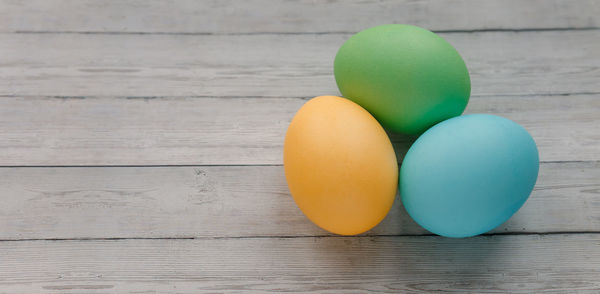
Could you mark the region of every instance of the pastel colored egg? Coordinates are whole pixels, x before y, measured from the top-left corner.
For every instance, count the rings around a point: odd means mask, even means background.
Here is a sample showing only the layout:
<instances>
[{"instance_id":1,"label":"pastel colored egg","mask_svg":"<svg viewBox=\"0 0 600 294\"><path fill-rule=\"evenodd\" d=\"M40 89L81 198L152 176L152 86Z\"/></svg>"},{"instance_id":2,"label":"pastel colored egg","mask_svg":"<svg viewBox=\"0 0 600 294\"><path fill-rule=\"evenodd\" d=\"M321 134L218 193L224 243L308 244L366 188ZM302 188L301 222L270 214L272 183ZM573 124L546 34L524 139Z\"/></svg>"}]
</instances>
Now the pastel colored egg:
<instances>
[{"instance_id":1,"label":"pastel colored egg","mask_svg":"<svg viewBox=\"0 0 600 294\"><path fill-rule=\"evenodd\" d=\"M312 99L302 106L293 119L286 133L284 145L284 164L285 174L290 191L297 205L310 220L320 227L330 232L343 235L352 235L364 232L374 227L386 216L392 205L397 191L398 175L398 164L392 145L385 131L375 119L364 109L348 99L332 96L321 96Z\"/></svg>"},{"instance_id":2,"label":"pastel colored egg","mask_svg":"<svg viewBox=\"0 0 600 294\"><path fill-rule=\"evenodd\" d=\"M425 29L408 25L392 24L370 28L356 34L346 41L337 53L334 63L334 74L339 89L343 96L352 100L366 109L386 128L392 131L408 134L418 134L437 123L444 120L461 114L467 105L470 94L470 80L467 68L459 53L446 41L437 35Z\"/></svg>"},{"instance_id":3,"label":"pastel colored egg","mask_svg":"<svg viewBox=\"0 0 600 294\"><path fill-rule=\"evenodd\" d=\"M507 220L521 207L528 198L537 180L539 164L538 151L534 140L524 128L512 121L498 116L482 114L473 114L456 117L437 124L421 135L411 147L403 160L400 172L400 193L405 209L415 221L430 232L447 237L466 237L481 234L493 229Z\"/></svg>"}]
</instances>

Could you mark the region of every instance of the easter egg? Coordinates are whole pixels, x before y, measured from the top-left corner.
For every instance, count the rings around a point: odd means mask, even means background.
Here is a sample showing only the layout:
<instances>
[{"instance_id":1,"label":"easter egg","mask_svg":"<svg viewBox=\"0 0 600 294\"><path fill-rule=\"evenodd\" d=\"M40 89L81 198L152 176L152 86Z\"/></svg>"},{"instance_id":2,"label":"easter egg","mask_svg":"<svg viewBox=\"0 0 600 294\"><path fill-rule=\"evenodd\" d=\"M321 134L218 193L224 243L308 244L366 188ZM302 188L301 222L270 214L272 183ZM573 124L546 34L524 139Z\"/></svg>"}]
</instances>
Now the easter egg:
<instances>
[{"instance_id":1,"label":"easter egg","mask_svg":"<svg viewBox=\"0 0 600 294\"><path fill-rule=\"evenodd\" d=\"M334 72L336 81L342 96L350 99L368 110L387 130L408 134L418 134L437 123L446 119L460 115L464 110L470 97L470 80L468 71L463 60L456 50L446 41L437 35L425 29L408 25L392 24L370 28L356 34L347 40L338 51L334 63Z\"/></svg>"},{"instance_id":2,"label":"easter egg","mask_svg":"<svg viewBox=\"0 0 600 294\"><path fill-rule=\"evenodd\" d=\"M539 161L536 144L528 132L515 122L498 116L482 114L473 114L453 118L437 124L422 134L410 148L403 161L400 172L400 192L404 207L411 217L421 226L433 233L449 237L466 237L485 233L506 221L521 207L528 198L537 180Z\"/></svg>"},{"instance_id":3,"label":"easter egg","mask_svg":"<svg viewBox=\"0 0 600 294\"><path fill-rule=\"evenodd\" d=\"M330 232L343 235L352 235L364 232L374 227L385 217L392 205L397 191L398 175L398 165L394 150L386 133L379 123L364 109L348 99L332 96L321 96L312 99L303 105L293 118L286 133L284 145L284 169L289 189L297 205L313 223Z\"/></svg>"}]
</instances>

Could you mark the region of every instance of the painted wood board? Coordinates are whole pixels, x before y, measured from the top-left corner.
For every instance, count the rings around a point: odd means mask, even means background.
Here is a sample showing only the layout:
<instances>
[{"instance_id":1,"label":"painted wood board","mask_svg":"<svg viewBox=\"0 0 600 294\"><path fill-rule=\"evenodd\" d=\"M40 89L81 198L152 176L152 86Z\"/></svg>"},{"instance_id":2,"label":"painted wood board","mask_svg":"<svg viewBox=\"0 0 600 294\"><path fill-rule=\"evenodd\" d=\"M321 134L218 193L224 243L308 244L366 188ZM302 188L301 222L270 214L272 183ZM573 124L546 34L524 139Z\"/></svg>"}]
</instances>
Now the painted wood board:
<instances>
[{"instance_id":1,"label":"painted wood board","mask_svg":"<svg viewBox=\"0 0 600 294\"><path fill-rule=\"evenodd\" d=\"M375 25L391 23L404 23L418 25L437 31L468 30L503 30L596 28L600 26L600 5L594 0L544 0L523 1L515 0L501 1L485 0L437 1L433 0L421 1L400 0L368 1L355 0L347 1L281 1L256 0L246 1L219 0L207 1L141 1L96 1L46 0L26 1L0 0L0 32L71 32L174 33L200 34L207 33L226 34L355 32Z\"/></svg>"},{"instance_id":2,"label":"painted wood board","mask_svg":"<svg viewBox=\"0 0 600 294\"><path fill-rule=\"evenodd\" d=\"M13 97L0 100L0 166L85 165L215 165L282 164L282 154L285 132L293 116L306 100L298 98L175 98L139 99L103 98L69 99L42 97ZM542 96L472 97L466 113L489 113L504 116L524 126L536 140L542 161L600 161L600 115L600 99L597 95ZM403 157L415 138L396 134L390 134L399 158Z\"/></svg>"},{"instance_id":3,"label":"painted wood board","mask_svg":"<svg viewBox=\"0 0 600 294\"><path fill-rule=\"evenodd\" d=\"M108 96L135 97L193 96L198 97L309 97L339 93L332 73L335 53L351 34L273 35L153 35L75 34L0 34L0 96L11 97L47 96L86 97ZM600 93L600 63L600 30L578 31L546 31L452 33L440 34L456 47L465 60L471 75L472 95L558 95L578 93Z\"/></svg>"},{"instance_id":4,"label":"painted wood board","mask_svg":"<svg viewBox=\"0 0 600 294\"><path fill-rule=\"evenodd\" d=\"M201 166L197 167L140 167L42 168L0 168L0 193L3 203L0 207L0 240L35 239L110 238L165 238L315 236L330 234L312 224L298 209L289 193L282 166ZM530 198L521 210L507 222L490 233L595 232L600 226L600 162L542 163L537 184ZM420 235L428 233L410 219L398 198L386 220L365 235Z\"/></svg>"},{"instance_id":5,"label":"painted wood board","mask_svg":"<svg viewBox=\"0 0 600 294\"><path fill-rule=\"evenodd\" d=\"M480 237L465 239L453 239L436 237L290 238L201 239L191 240L97 240L0 242L0 251L4 255L0 264L0 292L55 293L138 293L142 292L183 293L241 293L303 292L314 293L355 293L359 292L406 293L453 292L466 293L521 293L560 292L596 293L600 287L600 237L595 234L560 234Z\"/></svg>"}]
</instances>

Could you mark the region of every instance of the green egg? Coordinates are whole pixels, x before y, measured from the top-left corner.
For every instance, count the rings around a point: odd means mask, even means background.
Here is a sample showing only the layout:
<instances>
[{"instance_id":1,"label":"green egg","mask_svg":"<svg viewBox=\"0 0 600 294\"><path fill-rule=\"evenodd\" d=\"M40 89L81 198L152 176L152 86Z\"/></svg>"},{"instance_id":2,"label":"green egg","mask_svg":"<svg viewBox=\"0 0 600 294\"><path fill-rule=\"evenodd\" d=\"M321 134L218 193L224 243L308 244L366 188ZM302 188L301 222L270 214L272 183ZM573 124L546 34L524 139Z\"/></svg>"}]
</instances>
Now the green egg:
<instances>
[{"instance_id":1,"label":"green egg","mask_svg":"<svg viewBox=\"0 0 600 294\"><path fill-rule=\"evenodd\" d=\"M456 50L445 40L428 30L410 25L390 24L367 29L356 34L346 41L337 53L334 63L334 72L337 84L343 96L359 104L371 113L387 130L408 134L419 134L439 122L460 115L464 110L470 97L470 80L467 68L463 60Z\"/></svg>"}]
</instances>

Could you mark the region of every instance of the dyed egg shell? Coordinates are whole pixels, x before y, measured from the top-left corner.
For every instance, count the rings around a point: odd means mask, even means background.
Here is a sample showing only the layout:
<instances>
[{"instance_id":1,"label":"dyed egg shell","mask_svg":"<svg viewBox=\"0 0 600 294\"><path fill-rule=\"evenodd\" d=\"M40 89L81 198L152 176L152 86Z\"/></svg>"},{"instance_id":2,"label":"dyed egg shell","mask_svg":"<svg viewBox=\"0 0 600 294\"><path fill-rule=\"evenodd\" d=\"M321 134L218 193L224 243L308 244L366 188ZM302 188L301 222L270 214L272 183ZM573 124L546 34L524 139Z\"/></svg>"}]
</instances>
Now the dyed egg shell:
<instances>
[{"instance_id":1,"label":"dyed egg shell","mask_svg":"<svg viewBox=\"0 0 600 294\"><path fill-rule=\"evenodd\" d=\"M450 119L436 125L421 135L411 147L403 160L400 173L400 192L405 209L415 221L430 232L447 237L466 237L485 233L506 221L521 207L528 198L536 182L539 165L538 151L535 142L526 130L512 121L498 116L482 114L471 114Z\"/></svg>"},{"instance_id":2,"label":"dyed egg shell","mask_svg":"<svg viewBox=\"0 0 600 294\"><path fill-rule=\"evenodd\" d=\"M290 124L285 137L284 148L284 164L285 174L290 191L297 205L310 220L320 227L330 232L343 235L352 235L364 232L374 227L385 217L392 205L397 191L398 175L398 165L393 147L385 131L375 119L364 109L348 99L332 96L321 96L312 99L300 108Z\"/></svg>"},{"instance_id":3,"label":"dyed egg shell","mask_svg":"<svg viewBox=\"0 0 600 294\"><path fill-rule=\"evenodd\" d=\"M408 134L418 134L441 121L461 114L467 105L470 94L470 80L468 71L463 60L456 50L445 40L426 29L407 25L392 24L379 26L367 29L358 33L345 42L336 55L334 65L334 73L337 84L343 96L352 100L366 109L386 128L392 131Z\"/></svg>"}]
</instances>

